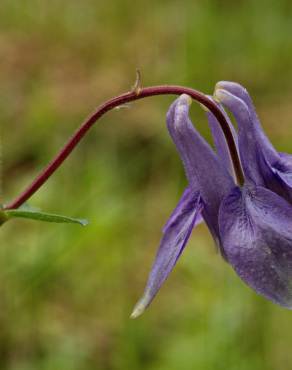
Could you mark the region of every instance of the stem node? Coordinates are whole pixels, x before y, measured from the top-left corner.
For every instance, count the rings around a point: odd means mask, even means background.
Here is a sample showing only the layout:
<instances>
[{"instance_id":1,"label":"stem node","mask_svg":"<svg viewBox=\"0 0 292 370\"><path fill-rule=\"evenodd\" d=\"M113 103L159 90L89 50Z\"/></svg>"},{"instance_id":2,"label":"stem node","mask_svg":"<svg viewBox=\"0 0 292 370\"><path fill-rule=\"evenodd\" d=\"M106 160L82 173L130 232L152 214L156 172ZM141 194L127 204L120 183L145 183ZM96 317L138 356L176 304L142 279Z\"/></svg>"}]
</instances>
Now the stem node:
<instances>
[{"instance_id":1,"label":"stem node","mask_svg":"<svg viewBox=\"0 0 292 370\"><path fill-rule=\"evenodd\" d=\"M134 84L131 90L131 92L135 93L137 97L139 95L142 89L142 82L141 73L139 69L136 69L136 79Z\"/></svg>"}]
</instances>

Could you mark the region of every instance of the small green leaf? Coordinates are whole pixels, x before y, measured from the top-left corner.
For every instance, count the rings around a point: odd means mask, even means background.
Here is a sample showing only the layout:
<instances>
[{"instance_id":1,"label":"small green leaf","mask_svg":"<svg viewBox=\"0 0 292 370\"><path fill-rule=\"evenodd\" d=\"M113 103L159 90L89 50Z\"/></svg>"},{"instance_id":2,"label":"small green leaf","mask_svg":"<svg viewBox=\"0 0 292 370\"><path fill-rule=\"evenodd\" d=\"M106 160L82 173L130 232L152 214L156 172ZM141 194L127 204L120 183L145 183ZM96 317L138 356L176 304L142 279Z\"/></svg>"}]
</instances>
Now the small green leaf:
<instances>
[{"instance_id":1,"label":"small green leaf","mask_svg":"<svg viewBox=\"0 0 292 370\"><path fill-rule=\"evenodd\" d=\"M21 209L13 209L9 210L1 211L0 216L0 221L1 223L1 218L2 212L5 217L6 215L6 220L12 218L25 218L29 219L42 221L46 222L61 223L75 223L84 226L88 224L88 221L84 219L80 219L59 215L44 212L30 208L25 207L24 209L20 208Z\"/></svg>"}]
</instances>

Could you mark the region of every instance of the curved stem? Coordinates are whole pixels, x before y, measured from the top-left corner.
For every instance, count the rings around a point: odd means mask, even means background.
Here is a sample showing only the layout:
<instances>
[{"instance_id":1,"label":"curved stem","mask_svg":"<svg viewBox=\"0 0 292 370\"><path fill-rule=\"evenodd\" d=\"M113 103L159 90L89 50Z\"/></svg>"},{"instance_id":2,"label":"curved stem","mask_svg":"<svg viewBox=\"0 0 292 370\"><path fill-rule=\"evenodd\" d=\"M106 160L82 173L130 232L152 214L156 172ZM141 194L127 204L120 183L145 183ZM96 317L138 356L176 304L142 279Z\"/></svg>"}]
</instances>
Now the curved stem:
<instances>
[{"instance_id":1,"label":"curved stem","mask_svg":"<svg viewBox=\"0 0 292 370\"><path fill-rule=\"evenodd\" d=\"M244 181L244 177L235 143L232 134L223 114L217 106L202 93L196 90L182 86L168 85L156 86L136 89L113 98L100 105L94 113L86 119L71 137L65 145L33 181L17 198L7 205L4 206L4 209L14 209L19 207L33 195L47 180L60 166L77 145L94 123L107 112L114 108L129 102L141 99L146 97L158 95L176 95L187 94L194 100L202 104L214 114L220 124L225 136L230 152L238 184L242 185Z\"/></svg>"}]
</instances>

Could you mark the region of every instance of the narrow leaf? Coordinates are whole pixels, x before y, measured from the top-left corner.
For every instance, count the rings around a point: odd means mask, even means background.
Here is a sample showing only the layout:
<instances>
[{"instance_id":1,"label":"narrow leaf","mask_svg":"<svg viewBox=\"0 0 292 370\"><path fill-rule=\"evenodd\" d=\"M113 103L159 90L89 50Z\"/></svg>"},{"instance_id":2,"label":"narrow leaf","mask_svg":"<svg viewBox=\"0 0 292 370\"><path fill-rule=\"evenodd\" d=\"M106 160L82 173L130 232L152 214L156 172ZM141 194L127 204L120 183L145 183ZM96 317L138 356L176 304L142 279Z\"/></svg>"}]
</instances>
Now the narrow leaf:
<instances>
[{"instance_id":1,"label":"narrow leaf","mask_svg":"<svg viewBox=\"0 0 292 370\"><path fill-rule=\"evenodd\" d=\"M25 218L29 219L42 221L46 222L61 223L75 223L84 226L88 224L88 221L84 219L80 219L54 214L34 210L25 208L27 209L17 209L7 210L3 211L4 215L6 215L8 219L9 218Z\"/></svg>"}]
</instances>

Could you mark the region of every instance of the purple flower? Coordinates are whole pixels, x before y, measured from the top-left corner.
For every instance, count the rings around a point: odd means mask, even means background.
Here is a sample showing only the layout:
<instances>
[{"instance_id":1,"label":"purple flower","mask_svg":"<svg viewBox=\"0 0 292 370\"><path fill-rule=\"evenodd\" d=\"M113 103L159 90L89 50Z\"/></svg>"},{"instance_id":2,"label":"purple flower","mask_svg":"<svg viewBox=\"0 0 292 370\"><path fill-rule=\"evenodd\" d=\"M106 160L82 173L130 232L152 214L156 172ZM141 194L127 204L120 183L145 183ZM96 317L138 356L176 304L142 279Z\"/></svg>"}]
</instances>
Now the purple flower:
<instances>
[{"instance_id":1,"label":"purple flower","mask_svg":"<svg viewBox=\"0 0 292 370\"><path fill-rule=\"evenodd\" d=\"M243 185L237 185L233 172L228 148L220 127L214 116L209 111L207 114L216 149L216 153L196 130L189 118L190 98L186 95L180 96L171 106L167 115L168 130L182 160L189 184L180 201L163 230L163 236L143 296L134 308L132 317L137 317L148 306L171 271L182 252L195 225L203 218L207 225L222 255L244 281L258 293L281 305L292 309L292 205L292 157L286 154L277 153L263 132L248 93L240 85L228 82L221 82L216 85L215 98L232 112L238 124L238 137L231 124L234 137L237 142L245 179Z\"/></svg>"}]
</instances>

